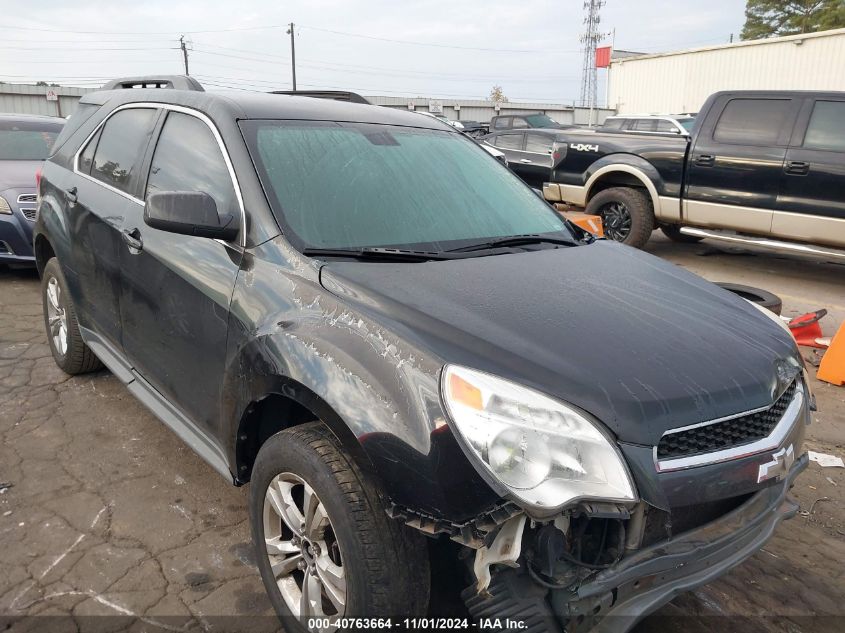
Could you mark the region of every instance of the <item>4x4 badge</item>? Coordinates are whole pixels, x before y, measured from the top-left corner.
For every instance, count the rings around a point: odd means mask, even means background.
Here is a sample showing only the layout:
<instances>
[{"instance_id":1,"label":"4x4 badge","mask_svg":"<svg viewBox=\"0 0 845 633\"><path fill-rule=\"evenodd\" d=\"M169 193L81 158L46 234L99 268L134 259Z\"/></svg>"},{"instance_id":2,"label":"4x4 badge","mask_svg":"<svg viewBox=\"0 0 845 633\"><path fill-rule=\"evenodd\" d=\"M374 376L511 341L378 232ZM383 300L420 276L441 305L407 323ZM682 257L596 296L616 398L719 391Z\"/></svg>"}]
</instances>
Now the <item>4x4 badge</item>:
<instances>
[{"instance_id":1,"label":"4x4 badge","mask_svg":"<svg viewBox=\"0 0 845 633\"><path fill-rule=\"evenodd\" d=\"M793 446L790 445L772 454L772 460L760 465L758 471L757 484L767 480L775 478L779 478L787 474L795 459L794 455Z\"/></svg>"}]
</instances>

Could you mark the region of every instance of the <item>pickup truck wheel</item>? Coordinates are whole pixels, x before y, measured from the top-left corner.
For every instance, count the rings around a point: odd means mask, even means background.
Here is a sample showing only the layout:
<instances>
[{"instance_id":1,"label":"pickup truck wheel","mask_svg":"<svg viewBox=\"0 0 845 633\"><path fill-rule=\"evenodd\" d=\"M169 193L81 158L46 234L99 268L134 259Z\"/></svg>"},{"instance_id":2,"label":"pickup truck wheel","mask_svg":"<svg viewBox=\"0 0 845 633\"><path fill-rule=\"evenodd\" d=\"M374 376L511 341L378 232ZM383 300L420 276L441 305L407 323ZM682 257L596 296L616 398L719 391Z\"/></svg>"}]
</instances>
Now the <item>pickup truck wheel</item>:
<instances>
[{"instance_id":1,"label":"pickup truck wheel","mask_svg":"<svg viewBox=\"0 0 845 633\"><path fill-rule=\"evenodd\" d=\"M645 193L636 189L625 187L613 187L600 192L591 199L586 208L586 213L601 216L605 237L638 248L644 247L648 240L654 228L654 214L651 203Z\"/></svg>"},{"instance_id":2,"label":"pickup truck wheel","mask_svg":"<svg viewBox=\"0 0 845 633\"><path fill-rule=\"evenodd\" d=\"M100 369L103 365L82 339L73 302L67 290L67 284L57 259L53 257L46 264L43 272L41 286L43 311L48 342L54 359L58 367L66 373L73 375L85 373Z\"/></svg>"},{"instance_id":3,"label":"pickup truck wheel","mask_svg":"<svg viewBox=\"0 0 845 633\"><path fill-rule=\"evenodd\" d=\"M683 228L679 225L661 225L660 228L664 235L674 242L683 243L699 243L704 238L696 236L688 235L681 233L680 229Z\"/></svg>"},{"instance_id":4,"label":"pickup truck wheel","mask_svg":"<svg viewBox=\"0 0 845 633\"><path fill-rule=\"evenodd\" d=\"M329 429L321 423L313 422L282 431L267 440L259 451L252 474L249 507L253 542L256 549L258 566L270 599L286 630L307 631L311 618L362 617L423 617L427 612L430 583L427 547L423 536L389 517L375 486L356 465ZM315 628L327 630L321 621Z\"/></svg>"}]
</instances>

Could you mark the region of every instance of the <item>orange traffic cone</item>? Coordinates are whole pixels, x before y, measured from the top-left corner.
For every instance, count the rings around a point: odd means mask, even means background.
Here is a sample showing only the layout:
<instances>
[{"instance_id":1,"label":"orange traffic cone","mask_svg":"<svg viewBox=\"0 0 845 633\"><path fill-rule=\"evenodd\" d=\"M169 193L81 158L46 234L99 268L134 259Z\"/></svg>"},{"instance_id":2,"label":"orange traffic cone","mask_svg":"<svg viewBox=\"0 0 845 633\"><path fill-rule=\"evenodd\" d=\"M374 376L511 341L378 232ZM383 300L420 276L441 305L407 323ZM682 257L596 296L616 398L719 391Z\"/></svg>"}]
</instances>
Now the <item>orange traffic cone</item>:
<instances>
[{"instance_id":1,"label":"orange traffic cone","mask_svg":"<svg viewBox=\"0 0 845 633\"><path fill-rule=\"evenodd\" d=\"M817 379L839 386L845 385L845 321L840 326L838 331L831 341L828 349L825 353L821 361L817 374Z\"/></svg>"}]
</instances>

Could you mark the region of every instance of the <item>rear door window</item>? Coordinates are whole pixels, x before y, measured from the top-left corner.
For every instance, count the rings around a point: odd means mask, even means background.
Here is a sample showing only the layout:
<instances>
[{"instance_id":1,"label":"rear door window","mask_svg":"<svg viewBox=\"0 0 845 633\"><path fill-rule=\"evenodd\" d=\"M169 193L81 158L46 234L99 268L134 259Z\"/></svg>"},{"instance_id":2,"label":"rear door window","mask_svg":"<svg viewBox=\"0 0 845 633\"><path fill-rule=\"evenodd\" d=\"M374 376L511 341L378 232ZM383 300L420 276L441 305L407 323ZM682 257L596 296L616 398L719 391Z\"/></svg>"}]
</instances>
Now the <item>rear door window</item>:
<instances>
[{"instance_id":1,"label":"rear door window","mask_svg":"<svg viewBox=\"0 0 845 633\"><path fill-rule=\"evenodd\" d=\"M204 192L214 199L219 213L236 213L237 203L232 179L219 145L207 124L197 117L179 112L169 112L154 152L147 184L146 195L158 192Z\"/></svg>"},{"instance_id":2,"label":"rear door window","mask_svg":"<svg viewBox=\"0 0 845 633\"><path fill-rule=\"evenodd\" d=\"M533 133L527 133L525 141L525 151L528 152L543 154L551 154L553 141L552 137L546 135Z\"/></svg>"},{"instance_id":3,"label":"rear door window","mask_svg":"<svg viewBox=\"0 0 845 633\"><path fill-rule=\"evenodd\" d=\"M653 119L637 119L632 122L630 129L635 131L644 132L653 132L657 131L657 121Z\"/></svg>"},{"instance_id":4,"label":"rear door window","mask_svg":"<svg viewBox=\"0 0 845 633\"><path fill-rule=\"evenodd\" d=\"M845 101L816 101L804 139L803 147L807 149L824 150L839 152L845 152Z\"/></svg>"},{"instance_id":5,"label":"rear door window","mask_svg":"<svg viewBox=\"0 0 845 633\"><path fill-rule=\"evenodd\" d=\"M104 126L95 151L90 175L95 178L119 190L132 195L136 195L137 175L152 132L158 110L153 108L132 108L120 111L109 118Z\"/></svg>"},{"instance_id":6,"label":"rear door window","mask_svg":"<svg viewBox=\"0 0 845 633\"><path fill-rule=\"evenodd\" d=\"M501 149L514 150L522 150L523 146L523 134L502 134L497 137L496 146Z\"/></svg>"},{"instance_id":7,"label":"rear door window","mask_svg":"<svg viewBox=\"0 0 845 633\"><path fill-rule=\"evenodd\" d=\"M494 129L506 129L510 127L511 117L497 117L494 122Z\"/></svg>"},{"instance_id":8,"label":"rear door window","mask_svg":"<svg viewBox=\"0 0 845 633\"><path fill-rule=\"evenodd\" d=\"M775 146L790 117L791 101L787 99L742 99L731 99L725 107L714 130L714 140L723 143L760 146Z\"/></svg>"}]
</instances>

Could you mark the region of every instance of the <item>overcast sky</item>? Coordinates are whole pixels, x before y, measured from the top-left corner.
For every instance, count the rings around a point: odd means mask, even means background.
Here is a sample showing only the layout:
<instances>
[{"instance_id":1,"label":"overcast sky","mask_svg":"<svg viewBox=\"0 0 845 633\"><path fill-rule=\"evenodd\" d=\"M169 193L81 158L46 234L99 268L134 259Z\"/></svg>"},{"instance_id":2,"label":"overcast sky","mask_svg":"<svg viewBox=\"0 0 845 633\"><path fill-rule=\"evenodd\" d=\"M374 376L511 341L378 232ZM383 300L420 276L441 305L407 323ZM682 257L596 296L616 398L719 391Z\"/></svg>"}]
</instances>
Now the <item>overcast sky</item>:
<instances>
[{"instance_id":1,"label":"overcast sky","mask_svg":"<svg viewBox=\"0 0 845 633\"><path fill-rule=\"evenodd\" d=\"M209 88L290 89L290 44L285 24L295 21L298 87L346 89L373 95L485 98L494 84L499 84L511 100L571 103L579 98L582 58L579 36L583 29L583 0L418 0L413 2L390 0L314 0L290 2L231 0L224 2L200 0L83 1L77 0L3 0L0 27L0 82L30 82L42 79L68 85L94 86L116 76L183 72L178 39L183 32L189 42L190 72ZM745 0L608 0L602 11L602 31L616 31L615 48L648 52L665 51L727 42L731 34L737 35L743 23ZM603 86L599 92L599 103L604 99Z\"/></svg>"}]
</instances>

